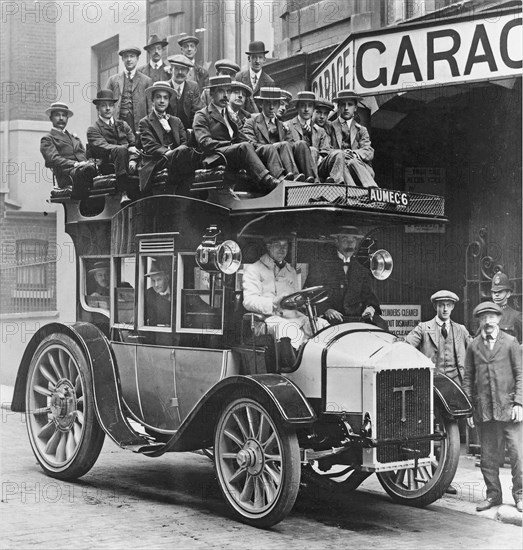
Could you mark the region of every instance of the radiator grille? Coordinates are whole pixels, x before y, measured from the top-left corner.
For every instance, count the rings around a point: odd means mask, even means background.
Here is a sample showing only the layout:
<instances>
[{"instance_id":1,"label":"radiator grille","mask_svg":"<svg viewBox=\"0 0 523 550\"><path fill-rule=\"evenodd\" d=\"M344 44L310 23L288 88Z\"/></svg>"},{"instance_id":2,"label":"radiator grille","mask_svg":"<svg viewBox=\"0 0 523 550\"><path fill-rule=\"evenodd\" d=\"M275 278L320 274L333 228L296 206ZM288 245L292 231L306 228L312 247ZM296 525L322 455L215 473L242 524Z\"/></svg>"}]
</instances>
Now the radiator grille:
<instances>
[{"instance_id":1,"label":"radiator grille","mask_svg":"<svg viewBox=\"0 0 523 550\"><path fill-rule=\"evenodd\" d=\"M377 377L376 391L377 425L377 439L398 438L410 437L418 435L427 435L432 433L430 406L431 398L430 369L406 369L378 372ZM379 446L377 450L378 461L382 463L393 462L414 458L414 456L401 450L401 445L391 445ZM430 453L430 440L417 442L411 441L406 446L420 451L419 458L429 457Z\"/></svg>"}]
</instances>

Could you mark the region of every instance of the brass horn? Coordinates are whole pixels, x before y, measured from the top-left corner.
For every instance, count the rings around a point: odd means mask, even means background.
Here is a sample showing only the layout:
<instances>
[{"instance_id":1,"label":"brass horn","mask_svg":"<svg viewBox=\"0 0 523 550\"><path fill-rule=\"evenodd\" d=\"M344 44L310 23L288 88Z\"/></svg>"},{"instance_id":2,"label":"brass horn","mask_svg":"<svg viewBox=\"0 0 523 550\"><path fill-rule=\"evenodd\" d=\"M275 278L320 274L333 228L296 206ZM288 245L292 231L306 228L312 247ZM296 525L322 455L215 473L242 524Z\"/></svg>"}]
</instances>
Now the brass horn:
<instances>
[{"instance_id":1,"label":"brass horn","mask_svg":"<svg viewBox=\"0 0 523 550\"><path fill-rule=\"evenodd\" d=\"M393 268L393 260L392 256L388 251L383 249L379 249L371 255L370 260L370 269L373 276L378 280L385 280L389 277L392 272Z\"/></svg>"}]
</instances>

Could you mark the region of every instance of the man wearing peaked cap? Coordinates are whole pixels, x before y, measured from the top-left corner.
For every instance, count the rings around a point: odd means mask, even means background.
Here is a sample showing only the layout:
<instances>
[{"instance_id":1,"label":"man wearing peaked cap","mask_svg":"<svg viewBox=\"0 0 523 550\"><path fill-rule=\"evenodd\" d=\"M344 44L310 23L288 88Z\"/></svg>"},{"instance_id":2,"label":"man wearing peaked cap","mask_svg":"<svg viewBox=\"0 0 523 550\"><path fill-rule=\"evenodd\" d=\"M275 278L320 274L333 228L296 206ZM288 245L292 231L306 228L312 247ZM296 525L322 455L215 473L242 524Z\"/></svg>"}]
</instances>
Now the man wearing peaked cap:
<instances>
[{"instance_id":1,"label":"man wearing peaked cap","mask_svg":"<svg viewBox=\"0 0 523 550\"><path fill-rule=\"evenodd\" d=\"M491 293L492 301L500 307L502 311L502 316L499 325L501 330L508 333L517 338L518 342L522 343L522 313L514 309L509 305L508 301L512 293L513 287L507 275L501 272L497 272L492 278L491 289Z\"/></svg>"},{"instance_id":2,"label":"man wearing peaked cap","mask_svg":"<svg viewBox=\"0 0 523 550\"><path fill-rule=\"evenodd\" d=\"M138 71L147 76L155 83L159 81L168 81L171 76L171 67L163 61L162 56L163 52L168 44L166 38L160 39L157 34L152 34L149 39L148 44L143 47L148 52L149 62L145 65L139 67Z\"/></svg>"},{"instance_id":3,"label":"man wearing peaked cap","mask_svg":"<svg viewBox=\"0 0 523 550\"><path fill-rule=\"evenodd\" d=\"M267 73L263 71L263 67L266 61L266 55L268 51L262 41L252 41L249 45L249 50L245 52L248 58L249 69L241 71L236 74L236 81L242 82L250 87L253 91L253 96L257 95L262 87L268 87L275 86L275 82ZM249 112L254 113L259 111L253 100L247 103L246 108Z\"/></svg>"},{"instance_id":4,"label":"man wearing peaked cap","mask_svg":"<svg viewBox=\"0 0 523 550\"><path fill-rule=\"evenodd\" d=\"M201 91L197 83L187 78L190 70L193 66L193 62L185 56L180 54L176 54L168 58L172 71L172 77L169 82L174 91L171 97L168 113L177 117L182 121L185 129L192 128L195 113L204 106L200 98Z\"/></svg>"},{"instance_id":5,"label":"man wearing peaked cap","mask_svg":"<svg viewBox=\"0 0 523 550\"><path fill-rule=\"evenodd\" d=\"M55 102L45 111L52 124L52 130L41 138L40 151L45 160L45 166L52 170L58 186L63 189L72 186L72 198L82 198L87 196L92 185L93 179L96 175L96 170L94 164L87 160L85 149L80 139L66 130L68 119L74 115L67 104L60 102Z\"/></svg>"},{"instance_id":6,"label":"man wearing peaked cap","mask_svg":"<svg viewBox=\"0 0 523 550\"><path fill-rule=\"evenodd\" d=\"M521 359L521 349L516 339L500 330L499 324L503 310L494 302L482 302L474 310L473 315L479 319L480 331L468 348L466 353L463 389L474 405L473 419L468 419L470 427L477 426L481 443L481 455L480 466L486 487L486 499L478 504L476 510L483 511L503 503L502 487L499 478L499 457L506 444L511 462L512 484L512 494L518 511L523 512L522 475L522 434L523 406L522 393L523 379Z\"/></svg>"},{"instance_id":7,"label":"man wearing peaked cap","mask_svg":"<svg viewBox=\"0 0 523 550\"><path fill-rule=\"evenodd\" d=\"M209 83L209 74L207 70L196 62L195 58L200 40L195 36L184 34L177 40L180 47L182 54L190 60L193 66L191 67L187 76L187 80L194 81L198 84L200 95L203 90Z\"/></svg>"},{"instance_id":8,"label":"man wearing peaked cap","mask_svg":"<svg viewBox=\"0 0 523 550\"><path fill-rule=\"evenodd\" d=\"M327 135L330 135L332 124L328 119L330 114L334 109L334 104L327 100L322 98L318 98L315 103L314 114L314 123L321 127L326 131Z\"/></svg>"},{"instance_id":9,"label":"man wearing peaked cap","mask_svg":"<svg viewBox=\"0 0 523 550\"><path fill-rule=\"evenodd\" d=\"M141 53L140 48L133 46L121 49L119 53L122 59L124 66L124 71L109 77L105 88L111 90L116 100L114 115L116 119L125 121L130 127L135 135L138 129L138 123L147 113L150 107L145 93L145 89L152 85L152 81L148 76L137 70L138 59Z\"/></svg>"},{"instance_id":10,"label":"man wearing peaked cap","mask_svg":"<svg viewBox=\"0 0 523 550\"><path fill-rule=\"evenodd\" d=\"M280 105L276 113L277 118L282 121L282 122L286 120L285 115L289 107L289 105L293 98L292 93L286 90L281 89L281 96Z\"/></svg>"},{"instance_id":11,"label":"man wearing peaked cap","mask_svg":"<svg viewBox=\"0 0 523 550\"><path fill-rule=\"evenodd\" d=\"M447 290L440 290L432 295L430 298L437 315L429 321L419 323L406 337L406 341L418 349L434 362L437 371L448 376L460 385L462 384L466 349L471 339L466 327L451 320L451 314L459 298L454 292Z\"/></svg>"}]
</instances>

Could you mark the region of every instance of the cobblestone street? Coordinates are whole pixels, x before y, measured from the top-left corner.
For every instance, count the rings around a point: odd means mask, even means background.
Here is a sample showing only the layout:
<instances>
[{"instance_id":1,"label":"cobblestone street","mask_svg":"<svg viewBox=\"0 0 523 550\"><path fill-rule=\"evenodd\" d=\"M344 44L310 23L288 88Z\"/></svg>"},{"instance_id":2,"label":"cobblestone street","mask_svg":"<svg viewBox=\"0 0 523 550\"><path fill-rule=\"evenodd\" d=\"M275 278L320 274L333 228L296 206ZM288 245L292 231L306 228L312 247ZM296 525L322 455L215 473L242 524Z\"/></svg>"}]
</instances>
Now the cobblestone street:
<instances>
[{"instance_id":1,"label":"cobblestone street","mask_svg":"<svg viewBox=\"0 0 523 550\"><path fill-rule=\"evenodd\" d=\"M100 457L92 470L77 483L62 482L45 476L33 456L27 437L23 416L2 409L1 436L2 459L1 549L37 547L58 549L74 546L85 548L149 547L208 548L283 547L374 548L521 548L521 528L453 509L441 501L422 510L393 504L370 478L359 491L342 500L317 487L302 487L293 511L286 520L270 530L262 531L238 523L230 517L217 485L212 464L206 457L193 453L171 454L155 459L139 456L119 449L107 438Z\"/></svg>"}]
</instances>

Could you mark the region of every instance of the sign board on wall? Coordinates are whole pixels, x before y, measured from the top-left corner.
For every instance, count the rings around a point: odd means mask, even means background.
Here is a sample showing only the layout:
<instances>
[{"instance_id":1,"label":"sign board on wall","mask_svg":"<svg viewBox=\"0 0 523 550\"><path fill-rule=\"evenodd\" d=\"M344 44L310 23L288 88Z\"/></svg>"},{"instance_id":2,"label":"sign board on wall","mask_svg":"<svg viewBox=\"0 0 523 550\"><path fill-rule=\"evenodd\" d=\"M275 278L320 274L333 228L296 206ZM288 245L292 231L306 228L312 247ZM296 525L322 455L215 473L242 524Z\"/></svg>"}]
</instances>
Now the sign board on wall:
<instances>
[{"instance_id":1,"label":"sign board on wall","mask_svg":"<svg viewBox=\"0 0 523 550\"><path fill-rule=\"evenodd\" d=\"M421 320L421 305L403 304L381 304L382 318L387 321L388 325L389 331L397 336L406 336Z\"/></svg>"},{"instance_id":2,"label":"sign board on wall","mask_svg":"<svg viewBox=\"0 0 523 550\"><path fill-rule=\"evenodd\" d=\"M439 195L444 195L445 191L446 175L445 168L439 167L405 167L405 190L408 192L412 192Z\"/></svg>"},{"instance_id":3,"label":"sign board on wall","mask_svg":"<svg viewBox=\"0 0 523 550\"><path fill-rule=\"evenodd\" d=\"M438 23L433 21L414 25L399 26L392 30L356 34L349 37L320 65L313 75L312 90L318 96L330 98L340 89L349 88L362 95L371 95L476 81L506 78L516 76L521 77L522 61L522 25L521 10L472 16Z\"/></svg>"}]
</instances>

